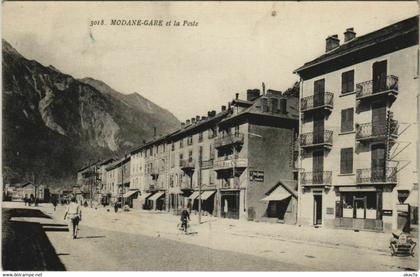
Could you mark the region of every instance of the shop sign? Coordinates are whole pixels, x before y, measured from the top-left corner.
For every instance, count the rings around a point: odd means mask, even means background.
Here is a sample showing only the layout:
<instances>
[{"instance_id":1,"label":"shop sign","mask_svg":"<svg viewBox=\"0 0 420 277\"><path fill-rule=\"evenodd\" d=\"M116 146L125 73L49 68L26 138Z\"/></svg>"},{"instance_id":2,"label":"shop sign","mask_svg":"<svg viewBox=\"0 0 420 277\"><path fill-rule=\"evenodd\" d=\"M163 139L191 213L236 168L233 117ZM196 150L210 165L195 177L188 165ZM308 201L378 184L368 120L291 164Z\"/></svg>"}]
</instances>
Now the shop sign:
<instances>
[{"instance_id":1,"label":"shop sign","mask_svg":"<svg viewBox=\"0 0 420 277\"><path fill-rule=\"evenodd\" d=\"M263 182L264 182L264 171L250 171L250 181Z\"/></svg>"},{"instance_id":2,"label":"shop sign","mask_svg":"<svg viewBox=\"0 0 420 277\"><path fill-rule=\"evenodd\" d=\"M330 207L327 207L326 210L326 214L334 214L334 208Z\"/></svg>"},{"instance_id":3,"label":"shop sign","mask_svg":"<svg viewBox=\"0 0 420 277\"><path fill-rule=\"evenodd\" d=\"M392 216L392 210L382 210L382 214L385 216Z\"/></svg>"},{"instance_id":4,"label":"shop sign","mask_svg":"<svg viewBox=\"0 0 420 277\"><path fill-rule=\"evenodd\" d=\"M398 204L397 207L397 211L402 212L407 212L409 211L409 207L408 204Z\"/></svg>"}]
</instances>

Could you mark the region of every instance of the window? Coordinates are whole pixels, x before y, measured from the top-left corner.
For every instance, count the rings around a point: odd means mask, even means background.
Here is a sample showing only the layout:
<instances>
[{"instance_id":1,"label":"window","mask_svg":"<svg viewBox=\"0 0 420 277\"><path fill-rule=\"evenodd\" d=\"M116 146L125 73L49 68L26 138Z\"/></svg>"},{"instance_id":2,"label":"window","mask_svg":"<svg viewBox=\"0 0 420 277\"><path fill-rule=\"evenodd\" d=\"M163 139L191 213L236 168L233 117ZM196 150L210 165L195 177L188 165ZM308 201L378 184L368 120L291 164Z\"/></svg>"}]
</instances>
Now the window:
<instances>
[{"instance_id":1,"label":"window","mask_svg":"<svg viewBox=\"0 0 420 277\"><path fill-rule=\"evenodd\" d=\"M354 108L348 108L350 109L345 109L341 111L341 132L349 132L354 130Z\"/></svg>"},{"instance_id":2,"label":"window","mask_svg":"<svg viewBox=\"0 0 420 277\"><path fill-rule=\"evenodd\" d=\"M281 99L280 100L280 112L284 114L287 114L287 99L283 98Z\"/></svg>"},{"instance_id":3,"label":"window","mask_svg":"<svg viewBox=\"0 0 420 277\"><path fill-rule=\"evenodd\" d=\"M179 163L181 166L183 158L183 154L179 154Z\"/></svg>"},{"instance_id":4,"label":"window","mask_svg":"<svg viewBox=\"0 0 420 277\"><path fill-rule=\"evenodd\" d=\"M234 134L237 135L238 135L240 130L240 126L235 126L234 130Z\"/></svg>"},{"instance_id":5,"label":"window","mask_svg":"<svg viewBox=\"0 0 420 277\"><path fill-rule=\"evenodd\" d=\"M340 173L343 174L348 174L353 172L353 148L343 148L342 150L341 148L340 167Z\"/></svg>"},{"instance_id":6,"label":"window","mask_svg":"<svg viewBox=\"0 0 420 277\"><path fill-rule=\"evenodd\" d=\"M191 149L189 152L189 157L188 161L191 162L192 162L193 151Z\"/></svg>"},{"instance_id":7,"label":"window","mask_svg":"<svg viewBox=\"0 0 420 277\"><path fill-rule=\"evenodd\" d=\"M187 145L192 145L193 141L193 137L191 136L190 135L187 139Z\"/></svg>"},{"instance_id":8,"label":"window","mask_svg":"<svg viewBox=\"0 0 420 277\"><path fill-rule=\"evenodd\" d=\"M180 142L180 148L183 148L183 139L181 139Z\"/></svg>"},{"instance_id":9,"label":"window","mask_svg":"<svg viewBox=\"0 0 420 277\"><path fill-rule=\"evenodd\" d=\"M198 139L200 143L201 142L203 141L203 132L200 132L199 135Z\"/></svg>"},{"instance_id":10,"label":"window","mask_svg":"<svg viewBox=\"0 0 420 277\"><path fill-rule=\"evenodd\" d=\"M278 105L278 99L276 98L271 98L271 112L273 113L277 113L279 112Z\"/></svg>"},{"instance_id":11,"label":"window","mask_svg":"<svg viewBox=\"0 0 420 277\"><path fill-rule=\"evenodd\" d=\"M262 108L262 112L268 112L269 109L268 104L268 99L266 98L262 98L261 100Z\"/></svg>"},{"instance_id":12,"label":"window","mask_svg":"<svg viewBox=\"0 0 420 277\"><path fill-rule=\"evenodd\" d=\"M175 149L175 145L173 141L171 144L171 150L174 151Z\"/></svg>"},{"instance_id":13,"label":"window","mask_svg":"<svg viewBox=\"0 0 420 277\"><path fill-rule=\"evenodd\" d=\"M352 92L354 91L354 70L350 70L352 71L343 72L342 75L342 94Z\"/></svg>"}]
</instances>

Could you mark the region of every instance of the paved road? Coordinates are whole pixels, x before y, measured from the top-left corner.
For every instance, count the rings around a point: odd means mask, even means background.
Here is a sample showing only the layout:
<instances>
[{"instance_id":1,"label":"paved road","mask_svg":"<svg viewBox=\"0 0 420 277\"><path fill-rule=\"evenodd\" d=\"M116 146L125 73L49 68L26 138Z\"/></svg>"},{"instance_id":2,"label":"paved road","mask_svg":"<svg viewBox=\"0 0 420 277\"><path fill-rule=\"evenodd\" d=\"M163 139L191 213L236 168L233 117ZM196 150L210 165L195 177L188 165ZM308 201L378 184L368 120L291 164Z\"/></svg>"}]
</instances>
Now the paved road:
<instances>
[{"instance_id":1,"label":"paved road","mask_svg":"<svg viewBox=\"0 0 420 277\"><path fill-rule=\"evenodd\" d=\"M3 223L6 229L11 229L3 237L3 252L4 256L3 265L4 270L57 270L80 271L231 271L285 271L312 270L299 265L291 264L230 251L216 250L157 237L153 237L135 234L130 234L85 226L81 228L78 240L71 239L66 226L38 210L20 209L3 209L4 217ZM18 233L25 229L25 234Z\"/></svg>"}]
</instances>

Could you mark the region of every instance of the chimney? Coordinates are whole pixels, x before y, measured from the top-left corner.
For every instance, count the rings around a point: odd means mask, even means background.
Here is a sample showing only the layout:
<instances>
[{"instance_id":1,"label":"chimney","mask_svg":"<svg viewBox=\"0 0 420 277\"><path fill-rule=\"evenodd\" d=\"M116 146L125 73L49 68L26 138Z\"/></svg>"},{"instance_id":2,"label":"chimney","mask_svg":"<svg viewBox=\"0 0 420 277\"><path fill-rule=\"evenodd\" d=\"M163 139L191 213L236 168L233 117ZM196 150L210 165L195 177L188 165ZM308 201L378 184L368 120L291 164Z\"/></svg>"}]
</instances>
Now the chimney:
<instances>
[{"instance_id":1,"label":"chimney","mask_svg":"<svg viewBox=\"0 0 420 277\"><path fill-rule=\"evenodd\" d=\"M213 118L216 114L216 111L214 110L211 111L211 115Z\"/></svg>"},{"instance_id":2,"label":"chimney","mask_svg":"<svg viewBox=\"0 0 420 277\"><path fill-rule=\"evenodd\" d=\"M184 128L185 127L185 123L183 122L181 122L181 128Z\"/></svg>"},{"instance_id":3,"label":"chimney","mask_svg":"<svg viewBox=\"0 0 420 277\"><path fill-rule=\"evenodd\" d=\"M239 93L236 93L235 95L235 99L238 100L239 98Z\"/></svg>"},{"instance_id":4,"label":"chimney","mask_svg":"<svg viewBox=\"0 0 420 277\"><path fill-rule=\"evenodd\" d=\"M196 115L196 122L198 123L200 120L200 116Z\"/></svg>"},{"instance_id":5,"label":"chimney","mask_svg":"<svg viewBox=\"0 0 420 277\"><path fill-rule=\"evenodd\" d=\"M356 33L354 32L354 28L347 28L345 32L344 33L344 42L346 42L351 40L355 38L356 37Z\"/></svg>"},{"instance_id":6,"label":"chimney","mask_svg":"<svg viewBox=\"0 0 420 277\"><path fill-rule=\"evenodd\" d=\"M153 132L154 135L152 136L156 137L157 133L157 131L156 127L153 127L153 131L154 133Z\"/></svg>"},{"instance_id":7,"label":"chimney","mask_svg":"<svg viewBox=\"0 0 420 277\"><path fill-rule=\"evenodd\" d=\"M253 101L259 97L260 95L260 90L258 89L248 89L247 92L247 96L246 100L249 101Z\"/></svg>"},{"instance_id":8,"label":"chimney","mask_svg":"<svg viewBox=\"0 0 420 277\"><path fill-rule=\"evenodd\" d=\"M201 119L202 120L206 120L208 118L206 116L202 116Z\"/></svg>"},{"instance_id":9,"label":"chimney","mask_svg":"<svg viewBox=\"0 0 420 277\"><path fill-rule=\"evenodd\" d=\"M187 126L190 125L190 120L188 120L190 119L186 120L186 124Z\"/></svg>"},{"instance_id":10,"label":"chimney","mask_svg":"<svg viewBox=\"0 0 420 277\"><path fill-rule=\"evenodd\" d=\"M195 117L191 118L191 123L194 124L195 124L195 118L193 118Z\"/></svg>"},{"instance_id":11,"label":"chimney","mask_svg":"<svg viewBox=\"0 0 420 277\"><path fill-rule=\"evenodd\" d=\"M211 117L212 113L211 111L208 111L207 114L208 117Z\"/></svg>"},{"instance_id":12,"label":"chimney","mask_svg":"<svg viewBox=\"0 0 420 277\"><path fill-rule=\"evenodd\" d=\"M326 52L328 52L338 47L340 43L340 40L338 39L338 35L335 34L335 35L330 36L326 38Z\"/></svg>"},{"instance_id":13,"label":"chimney","mask_svg":"<svg viewBox=\"0 0 420 277\"><path fill-rule=\"evenodd\" d=\"M221 111L225 111L226 110L226 106L224 105L221 106Z\"/></svg>"}]
</instances>

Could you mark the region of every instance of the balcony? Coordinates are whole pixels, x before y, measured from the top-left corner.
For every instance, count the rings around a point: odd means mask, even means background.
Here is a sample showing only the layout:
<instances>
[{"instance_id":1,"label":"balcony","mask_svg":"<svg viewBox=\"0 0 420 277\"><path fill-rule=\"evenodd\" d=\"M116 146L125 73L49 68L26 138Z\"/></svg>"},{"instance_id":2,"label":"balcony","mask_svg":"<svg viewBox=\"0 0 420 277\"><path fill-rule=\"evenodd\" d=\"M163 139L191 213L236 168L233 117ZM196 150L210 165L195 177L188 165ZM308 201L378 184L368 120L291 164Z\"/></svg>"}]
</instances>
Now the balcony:
<instances>
[{"instance_id":1,"label":"balcony","mask_svg":"<svg viewBox=\"0 0 420 277\"><path fill-rule=\"evenodd\" d=\"M180 168L185 171L193 171L195 168L195 163L193 159L189 159L187 160L181 160L180 163Z\"/></svg>"},{"instance_id":2,"label":"balcony","mask_svg":"<svg viewBox=\"0 0 420 277\"><path fill-rule=\"evenodd\" d=\"M210 160L202 161L201 164L201 168L204 169L208 169L213 167L214 161L213 159L208 159Z\"/></svg>"},{"instance_id":3,"label":"balcony","mask_svg":"<svg viewBox=\"0 0 420 277\"><path fill-rule=\"evenodd\" d=\"M306 149L315 148L319 147L327 149L331 149L333 141L333 131L329 130L323 130L325 131L317 132L313 132L301 134L300 140L300 144L302 148Z\"/></svg>"},{"instance_id":4,"label":"balcony","mask_svg":"<svg viewBox=\"0 0 420 277\"><path fill-rule=\"evenodd\" d=\"M214 144L215 148L218 148L230 146L236 144L243 144L244 142L244 134L240 133L233 133L235 134L230 134L222 136L220 136L217 138L215 140Z\"/></svg>"},{"instance_id":5,"label":"balcony","mask_svg":"<svg viewBox=\"0 0 420 277\"><path fill-rule=\"evenodd\" d=\"M239 156L237 155L230 155L226 156L217 158L214 162L214 169L215 171L226 170L233 170L233 168L238 169L238 170L246 168L248 165L248 160L244 158L239 158Z\"/></svg>"},{"instance_id":6,"label":"balcony","mask_svg":"<svg viewBox=\"0 0 420 277\"><path fill-rule=\"evenodd\" d=\"M397 182L397 168L395 167L387 167L385 168L371 168L357 169L356 172L356 183L359 185L386 184L396 184Z\"/></svg>"},{"instance_id":7,"label":"balcony","mask_svg":"<svg viewBox=\"0 0 420 277\"><path fill-rule=\"evenodd\" d=\"M319 111L331 111L333 108L333 93L329 92L324 93L310 96L302 98L301 101L301 110L302 112Z\"/></svg>"},{"instance_id":8,"label":"balcony","mask_svg":"<svg viewBox=\"0 0 420 277\"><path fill-rule=\"evenodd\" d=\"M154 184L150 184L149 186L148 184L148 189L145 190L152 191L156 190L156 186Z\"/></svg>"},{"instance_id":9,"label":"balcony","mask_svg":"<svg viewBox=\"0 0 420 277\"><path fill-rule=\"evenodd\" d=\"M393 99L397 96L398 92L398 77L391 75L385 76L376 81L372 80L363 82L356 85L356 100L372 100L380 98L388 97Z\"/></svg>"},{"instance_id":10,"label":"balcony","mask_svg":"<svg viewBox=\"0 0 420 277\"><path fill-rule=\"evenodd\" d=\"M156 180L158 178L159 174L159 173L158 169L152 168L149 172L149 173L152 177L153 180Z\"/></svg>"},{"instance_id":11,"label":"balcony","mask_svg":"<svg viewBox=\"0 0 420 277\"><path fill-rule=\"evenodd\" d=\"M305 187L330 187L332 183L332 171L319 171L315 172L302 172L301 175L301 185Z\"/></svg>"},{"instance_id":12,"label":"balcony","mask_svg":"<svg viewBox=\"0 0 420 277\"><path fill-rule=\"evenodd\" d=\"M231 178L226 181L227 180L223 180L223 181L220 188L223 190L226 190L239 189L239 184L238 180L234 179L235 178Z\"/></svg>"},{"instance_id":13,"label":"balcony","mask_svg":"<svg viewBox=\"0 0 420 277\"><path fill-rule=\"evenodd\" d=\"M382 123L372 123L356 124L356 141L364 142L384 141L388 139L395 140L398 136L398 129L399 125L397 120L389 120L389 126L386 122Z\"/></svg>"}]
</instances>

